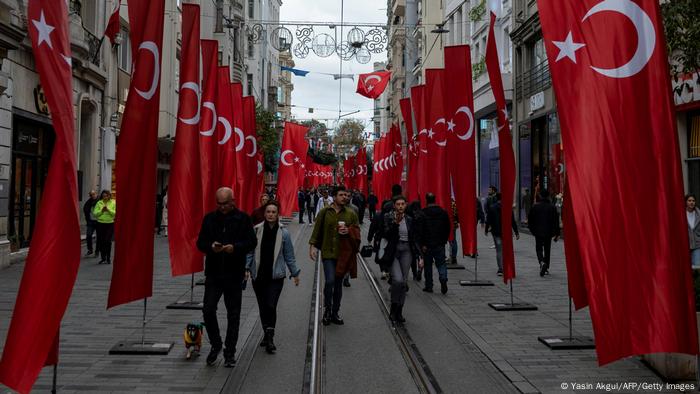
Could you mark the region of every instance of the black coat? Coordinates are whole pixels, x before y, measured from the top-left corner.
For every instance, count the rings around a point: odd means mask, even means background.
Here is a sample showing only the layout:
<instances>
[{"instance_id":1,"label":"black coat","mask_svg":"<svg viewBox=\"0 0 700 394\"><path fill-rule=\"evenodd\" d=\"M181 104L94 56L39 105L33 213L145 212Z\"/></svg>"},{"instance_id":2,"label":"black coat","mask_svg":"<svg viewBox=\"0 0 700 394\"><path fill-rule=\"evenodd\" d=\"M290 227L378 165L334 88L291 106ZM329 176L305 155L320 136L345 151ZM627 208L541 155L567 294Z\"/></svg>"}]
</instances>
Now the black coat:
<instances>
[{"instance_id":1,"label":"black coat","mask_svg":"<svg viewBox=\"0 0 700 394\"><path fill-rule=\"evenodd\" d=\"M537 237L550 238L560 235L559 220L559 216L557 210L550 201L547 199L537 203L530 209L528 217L528 227L533 235Z\"/></svg>"},{"instance_id":2,"label":"black coat","mask_svg":"<svg viewBox=\"0 0 700 394\"><path fill-rule=\"evenodd\" d=\"M439 206L435 205L431 205L422 210L423 213L418 238L419 243L421 247L433 248L443 246L447 243L450 235L451 227L450 220L447 212Z\"/></svg>"},{"instance_id":3,"label":"black coat","mask_svg":"<svg viewBox=\"0 0 700 394\"><path fill-rule=\"evenodd\" d=\"M255 249L257 245L257 239L250 218L244 213L236 209L226 215L216 211L208 213L204 218L197 242L197 246L200 251L206 254L205 267L205 275L216 279L233 280L242 280L245 270L247 254ZM215 253L212 249L212 245L216 240L223 245L232 244L235 251L231 254L225 252Z\"/></svg>"},{"instance_id":4,"label":"black coat","mask_svg":"<svg viewBox=\"0 0 700 394\"><path fill-rule=\"evenodd\" d=\"M93 222L96 221L92 219L91 220L92 216L91 214L94 207L99 200L98 198L92 199L90 198L84 203L83 208L83 212L87 223Z\"/></svg>"},{"instance_id":5,"label":"black coat","mask_svg":"<svg viewBox=\"0 0 700 394\"><path fill-rule=\"evenodd\" d=\"M485 229L488 234L489 230L493 235L498 237L502 237L501 214L501 201L497 201L489 205L487 215L487 220L486 229ZM511 218L511 224L513 231L516 235L519 235L518 229L513 215Z\"/></svg>"},{"instance_id":6,"label":"black coat","mask_svg":"<svg viewBox=\"0 0 700 394\"><path fill-rule=\"evenodd\" d=\"M370 194L367 200L367 202L370 208L375 208L378 203L378 199L376 195L372 194Z\"/></svg>"},{"instance_id":7,"label":"black coat","mask_svg":"<svg viewBox=\"0 0 700 394\"><path fill-rule=\"evenodd\" d=\"M395 223L394 216L394 210L380 215L383 222L381 238L388 240L384 253L383 258L377 262L382 266L382 271L389 271L393 262L399 241L399 224ZM417 237L417 229L415 220L408 215L404 215L404 219L406 223L408 231L408 240L413 260L421 255Z\"/></svg>"}]
</instances>

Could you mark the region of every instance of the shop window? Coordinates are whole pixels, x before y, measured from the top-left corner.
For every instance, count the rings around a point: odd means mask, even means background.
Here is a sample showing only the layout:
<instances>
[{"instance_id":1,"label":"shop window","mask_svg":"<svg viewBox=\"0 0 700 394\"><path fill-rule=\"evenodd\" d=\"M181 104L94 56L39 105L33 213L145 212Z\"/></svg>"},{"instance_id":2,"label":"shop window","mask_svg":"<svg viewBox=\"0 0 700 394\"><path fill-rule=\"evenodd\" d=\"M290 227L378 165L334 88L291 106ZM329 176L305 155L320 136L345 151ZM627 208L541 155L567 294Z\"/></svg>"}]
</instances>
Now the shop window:
<instances>
[{"instance_id":1,"label":"shop window","mask_svg":"<svg viewBox=\"0 0 700 394\"><path fill-rule=\"evenodd\" d=\"M696 114L690 117L689 122L690 128L688 134L688 159L687 163L688 185L688 191L696 196L700 196L700 114Z\"/></svg>"}]
</instances>

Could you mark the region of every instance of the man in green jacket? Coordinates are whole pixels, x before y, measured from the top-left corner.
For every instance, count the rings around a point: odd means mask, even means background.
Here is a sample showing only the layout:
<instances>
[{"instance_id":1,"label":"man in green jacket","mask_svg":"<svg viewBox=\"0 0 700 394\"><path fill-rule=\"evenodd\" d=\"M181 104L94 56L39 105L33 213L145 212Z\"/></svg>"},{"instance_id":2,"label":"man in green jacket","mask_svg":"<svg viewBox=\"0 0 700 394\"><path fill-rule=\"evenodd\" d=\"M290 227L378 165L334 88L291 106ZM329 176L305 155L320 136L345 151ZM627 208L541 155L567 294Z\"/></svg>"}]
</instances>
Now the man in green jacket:
<instances>
[{"instance_id":1,"label":"man in green jacket","mask_svg":"<svg viewBox=\"0 0 700 394\"><path fill-rule=\"evenodd\" d=\"M114 223L116 212L116 201L112 197L112 193L108 190L101 191L101 199L95 205L93 209L93 214L97 223L97 249L101 256L100 264L104 263L111 264L111 246L114 230Z\"/></svg>"},{"instance_id":2,"label":"man in green jacket","mask_svg":"<svg viewBox=\"0 0 700 394\"><path fill-rule=\"evenodd\" d=\"M350 227L359 223L357 214L346 206L349 200L349 192L342 186L338 186L333 189L332 194L333 201L331 205L319 211L310 240L310 257L312 261L316 262L320 248L325 280L324 289L324 313L322 323L328 326L331 322L338 325L345 324L339 313L342 296L342 278L336 278L336 268L338 260L339 246L339 238L348 236Z\"/></svg>"}]
</instances>

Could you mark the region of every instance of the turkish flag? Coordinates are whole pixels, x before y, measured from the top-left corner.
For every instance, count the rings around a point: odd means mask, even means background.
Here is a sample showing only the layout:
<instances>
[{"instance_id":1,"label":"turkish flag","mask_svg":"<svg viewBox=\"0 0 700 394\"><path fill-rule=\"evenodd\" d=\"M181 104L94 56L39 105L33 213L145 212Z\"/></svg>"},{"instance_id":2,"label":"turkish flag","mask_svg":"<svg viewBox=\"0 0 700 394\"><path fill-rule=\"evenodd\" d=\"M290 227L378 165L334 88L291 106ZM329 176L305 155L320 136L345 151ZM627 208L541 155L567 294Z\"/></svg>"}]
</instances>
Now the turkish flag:
<instances>
[{"instance_id":1,"label":"turkish flag","mask_svg":"<svg viewBox=\"0 0 700 394\"><path fill-rule=\"evenodd\" d=\"M355 161L355 157L351 157L344 160L343 163L343 170L342 175L344 184L347 189L356 189L356 178Z\"/></svg>"},{"instance_id":2,"label":"turkish flag","mask_svg":"<svg viewBox=\"0 0 700 394\"><path fill-rule=\"evenodd\" d=\"M216 209L215 193L218 186L219 170L217 150L218 142L216 133L218 121L216 106L218 91L218 66L217 62L218 46L218 40L201 40L203 86L202 93L201 114L199 128L200 139L199 141L203 212L207 213Z\"/></svg>"},{"instance_id":3,"label":"turkish flag","mask_svg":"<svg viewBox=\"0 0 700 394\"><path fill-rule=\"evenodd\" d=\"M80 262L80 226L76 204L78 200L77 191L73 99L70 38L67 6L65 2L52 0L30 0L28 4L28 28L37 69L49 106L55 134L55 140L44 188L44 196L39 203L39 219L34 230L0 364L0 382L21 393L28 393L44 365L58 360L50 356L56 347L60 324L70 298Z\"/></svg>"},{"instance_id":4,"label":"turkish flag","mask_svg":"<svg viewBox=\"0 0 700 394\"><path fill-rule=\"evenodd\" d=\"M425 95L431 99L427 111L427 152L427 159L425 163L425 174L431 174L425 177L426 191L434 193L436 198L436 204L442 207L452 217L450 186L450 180L447 165L447 122L445 118L445 108L444 104L445 90L443 69L426 69L426 86Z\"/></svg>"},{"instance_id":5,"label":"turkish flag","mask_svg":"<svg viewBox=\"0 0 700 394\"><path fill-rule=\"evenodd\" d=\"M252 145L246 138L246 133L244 123L243 104L242 85L239 83L231 83L231 89L233 108L233 117L234 137L236 168L236 186L235 190L236 201L238 208L245 212L251 212L255 207L255 201L249 201L251 194L253 182L255 178L249 176L250 165L248 153L252 152ZM246 145L250 146L248 149Z\"/></svg>"},{"instance_id":6,"label":"turkish flag","mask_svg":"<svg viewBox=\"0 0 700 394\"><path fill-rule=\"evenodd\" d=\"M422 201L427 191L426 186L426 179L428 175L426 165L428 164L427 159L428 131L426 126L428 123L426 111L426 106L425 93L426 89L425 85L420 85L411 88L411 102L413 107L413 111L416 121L417 134L414 148L416 152L415 170L411 170L412 176L415 176L415 188L418 199ZM409 181L409 189L413 185Z\"/></svg>"},{"instance_id":7,"label":"turkish flag","mask_svg":"<svg viewBox=\"0 0 700 394\"><path fill-rule=\"evenodd\" d=\"M416 151L414 149L414 137L413 118L410 98L400 99L400 107L401 113L407 132L407 153L406 157L407 175L407 183L405 192L407 197L411 202L419 199L416 189L416 183L417 179L412 179L411 175L413 170L411 167L415 165L414 155Z\"/></svg>"},{"instance_id":8,"label":"turkish flag","mask_svg":"<svg viewBox=\"0 0 700 394\"><path fill-rule=\"evenodd\" d=\"M198 191L201 187L200 150L199 144L200 110L200 64L199 60L200 48L200 9L199 5L185 3L182 7L182 53L180 65L180 82L178 114L168 193L169 240L171 269L173 277L203 271L203 254L195 247L203 215L202 194Z\"/></svg>"},{"instance_id":9,"label":"turkish flag","mask_svg":"<svg viewBox=\"0 0 700 394\"><path fill-rule=\"evenodd\" d=\"M230 82L230 70L228 66L219 66L217 71L218 73L218 83L216 105L218 119L216 132L218 145L216 149L218 158L219 175L217 189L221 187L228 187L234 190L234 197L237 183L236 164L236 138L233 133L238 134L240 129L234 129L234 122L233 89ZM236 204L241 203L236 200Z\"/></svg>"},{"instance_id":10,"label":"turkish flag","mask_svg":"<svg viewBox=\"0 0 700 394\"><path fill-rule=\"evenodd\" d=\"M293 211L298 210L297 197L297 192L300 180L300 173L304 168L300 166L305 162L305 159L308 148L308 143L304 137L310 128L291 122L285 122L278 173L278 188L277 192L281 207L280 214L287 217L291 216ZM301 175L303 183L303 171Z\"/></svg>"},{"instance_id":11,"label":"turkish flag","mask_svg":"<svg viewBox=\"0 0 700 394\"><path fill-rule=\"evenodd\" d=\"M367 157L366 148L362 147L358 152L355 159L355 174L356 178L355 183L355 187L359 190L367 197L369 193L368 186L368 180L367 173L368 175Z\"/></svg>"},{"instance_id":12,"label":"turkish flag","mask_svg":"<svg viewBox=\"0 0 700 394\"><path fill-rule=\"evenodd\" d=\"M399 125L395 124L390 128L391 142L391 151L389 160L389 164L392 170L391 175L391 185L400 184L404 168L402 139Z\"/></svg>"},{"instance_id":13,"label":"turkish flag","mask_svg":"<svg viewBox=\"0 0 700 394\"><path fill-rule=\"evenodd\" d=\"M500 166L501 196L501 217L502 239L503 273L504 284L515 277L515 264L512 231L513 203L515 187L515 160L508 118L499 57L494 32L495 14L491 12L488 38L486 52L486 64L490 82L496 103Z\"/></svg>"},{"instance_id":14,"label":"turkish flag","mask_svg":"<svg viewBox=\"0 0 700 394\"><path fill-rule=\"evenodd\" d=\"M683 189L680 152L670 87L668 60L659 3L655 1L604 1L592 0L570 1L539 0L538 4L551 73L558 105L567 170L571 209L567 211L573 218L579 258L574 264L582 269L596 341L599 364L603 365L628 356L661 352L699 354L694 295L690 268L687 223L683 207ZM650 185L659 192L648 193Z\"/></svg>"},{"instance_id":15,"label":"turkish flag","mask_svg":"<svg viewBox=\"0 0 700 394\"><path fill-rule=\"evenodd\" d=\"M104 36L108 37L112 45L114 45L116 36L120 31L120 6L121 0L114 0L114 7L108 21Z\"/></svg>"},{"instance_id":16,"label":"turkish flag","mask_svg":"<svg viewBox=\"0 0 700 394\"><path fill-rule=\"evenodd\" d=\"M445 86L449 86L450 94L445 95L445 109L448 127L447 161L459 220L463 255L476 254L477 250L476 225L477 220L474 205L477 194L476 189L476 163L475 124L473 112L472 73L470 47L465 45L447 47L444 49L445 59Z\"/></svg>"},{"instance_id":17,"label":"turkish flag","mask_svg":"<svg viewBox=\"0 0 700 394\"><path fill-rule=\"evenodd\" d=\"M246 202L246 212L252 212L257 206L259 197L264 188L264 174L262 162L259 158L258 138L256 129L255 108L255 100L253 96L245 96L242 101L243 107L243 129L246 140L246 146L244 146L245 154L244 159L246 163L246 168L244 188L246 192L244 195Z\"/></svg>"},{"instance_id":18,"label":"turkish flag","mask_svg":"<svg viewBox=\"0 0 700 394\"><path fill-rule=\"evenodd\" d=\"M390 80L391 75L391 71L379 71L375 72L369 73L359 75L357 89L357 93L368 98L375 99L379 97L384 91Z\"/></svg>"},{"instance_id":19,"label":"turkish flag","mask_svg":"<svg viewBox=\"0 0 700 394\"><path fill-rule=\"evenodd\" d=\"M386 198L387 193L384 189L382 180L384 176L380 171L378 166L380 161L382 158L382 148L384 141L383 137L374 142L373 151L373 165L372 188L380 203L384 201Z\"/></svg>"},{"instance_id":20,"label":"turkish flag","mask_svg":"<svg viewBox=\"0 0 700 394\"><path fill-rule=\"evenodd\" d=\"M108 308L151 296L153 272L153 243L154 239L153 222L155 215L155 202L152 197L156 195L156 172L158 148L157 144L160 96L160 75L164 14L164 0L147 2L135 1L129 2L130 36L134 66L125 112L123 116L117 156L116 185L119 197L119 212L116 216L115 229L115 252L112 277L108 301Z\"/></svg>"}]
</instances>

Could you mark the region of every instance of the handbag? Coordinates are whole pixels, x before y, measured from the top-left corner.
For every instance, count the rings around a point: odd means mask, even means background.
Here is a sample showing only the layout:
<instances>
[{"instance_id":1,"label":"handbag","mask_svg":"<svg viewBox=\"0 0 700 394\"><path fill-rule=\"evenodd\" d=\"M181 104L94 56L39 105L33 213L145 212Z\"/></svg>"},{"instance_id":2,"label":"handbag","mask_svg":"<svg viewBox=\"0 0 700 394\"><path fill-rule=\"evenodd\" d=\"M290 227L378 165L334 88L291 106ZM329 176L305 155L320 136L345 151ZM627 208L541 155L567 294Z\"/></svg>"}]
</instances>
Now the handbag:
<instances>
[{"instance_id":1,"label":"handbag","mask_svg":"<svg viewBox=\"0 0 700 394\"><path fill-rule=\"evenodd\" d=\"M360 253L362 257L367 258L371 257L374 252L374 247L371 245L365 245L361 248L361 252Z\"/></svg>"}]
</instances>

